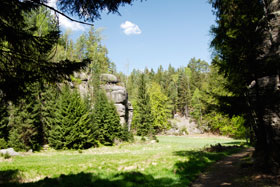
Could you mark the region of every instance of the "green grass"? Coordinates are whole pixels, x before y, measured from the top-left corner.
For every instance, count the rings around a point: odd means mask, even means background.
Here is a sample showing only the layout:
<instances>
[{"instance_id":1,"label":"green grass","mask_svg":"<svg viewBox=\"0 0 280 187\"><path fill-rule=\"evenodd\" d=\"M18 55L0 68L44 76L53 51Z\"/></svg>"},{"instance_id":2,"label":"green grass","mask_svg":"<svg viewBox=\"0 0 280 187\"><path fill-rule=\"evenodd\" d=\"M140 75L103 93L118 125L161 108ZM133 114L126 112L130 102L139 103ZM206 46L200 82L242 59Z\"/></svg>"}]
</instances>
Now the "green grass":
<instances>
[{"instance_id":1,"label":"green grass","mask_svg":"<svg viewBox=\"0 0 280 187\"><path fill-rule=\"evenodd\" d=\"M158 136L159 143L150 144L146 143L123 144L118 146L110 147L104 147L86 150L80 151L57 151L51 150L19 156L6 160L0 160L0 184L5 182L5 185L16 186L14 185L35 186L188 186L195 177L208 166L212 163L222 158L231 152L209 153L201 151L203 147L219 143L232 144L238 144L239 141L226 138L214 137L184 137Z\"/></svg>"}]
</instances>

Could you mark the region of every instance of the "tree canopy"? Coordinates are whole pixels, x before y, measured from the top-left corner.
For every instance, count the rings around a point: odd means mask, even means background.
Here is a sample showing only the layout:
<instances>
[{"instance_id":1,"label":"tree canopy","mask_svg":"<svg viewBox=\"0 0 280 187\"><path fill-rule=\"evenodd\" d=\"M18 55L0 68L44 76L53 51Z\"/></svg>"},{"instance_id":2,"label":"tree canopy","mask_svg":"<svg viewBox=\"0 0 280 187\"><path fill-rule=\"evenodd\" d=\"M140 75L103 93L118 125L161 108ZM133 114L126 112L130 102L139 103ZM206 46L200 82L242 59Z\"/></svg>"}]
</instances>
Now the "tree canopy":
<instances>
[{"instance_id":1,"label":"tree canopy","mask_svg":"<svg viewBox=\"0 0 280 187\"><path fill-rule=\"evenodd\" d=\"M59 38L59 23L58 19L55 15L47 14L43 15L38 13L38 16L44 16L48 17L47 21L44 25L50 25L45 32L40 32L41 28L36 22L37 19L32 11L39 11L42 6L49 8L52 8L47 5L47 0L2 0L0 3L1 10L0 17L0 61L0 84L1 96L7 100L16 100L18 97L26 94L25 88L27 84L40 81L55 82L60 81L66 78L74 71L86 66L90 62L86 58L78 62L67 59L53 62L50 57L51 52L57 43ZM105 9L109 12L116 13L120 5L128 4L132 2L132 0L114 0L116 1L90 0L85 1L77 0L63 0L59 2L59 7L62 11L56 10L56 12L66 16L64 13L68 13L72 15L77 15L81 18L92 21L100 17L100 12ZM33 15L34 19L26 19Z\"/></svg>"}]
</instances>

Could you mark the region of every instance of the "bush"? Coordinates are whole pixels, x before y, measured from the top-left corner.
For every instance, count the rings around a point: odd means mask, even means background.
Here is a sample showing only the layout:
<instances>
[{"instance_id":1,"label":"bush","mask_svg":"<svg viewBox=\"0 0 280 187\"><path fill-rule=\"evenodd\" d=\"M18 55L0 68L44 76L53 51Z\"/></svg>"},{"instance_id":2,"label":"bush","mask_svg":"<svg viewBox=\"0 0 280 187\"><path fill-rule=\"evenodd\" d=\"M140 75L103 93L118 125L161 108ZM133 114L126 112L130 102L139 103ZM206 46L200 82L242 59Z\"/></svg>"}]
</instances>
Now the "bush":
<instances>
[{"instance_id":1,"label":"bush","mask_svg":"<svg viewBox=\"0 0 280 187\"><path fill-rule=\"evenodd\" d=\"M11 155L10 154L6 152L7 153L3 154L3 158L6 159L12 158L11 157Z\"/></svg>"},{"instance_id":2,"label":"bush","mask_svg":"<svg viewBox=\"0 0 280 187\"><path fill-rule=\"evenodd\" d=\"M0 138L0 149L6 149L8 146L6 140L4 138Z\"/></svg>"},{"instance_id":3,"label":"bush","mask_svg":"<svg viewBox=\"0 0 280 187\"><path fill-rule=\"evenodd\" d=\"M208 114L206 119L208 120L208 123L213 131L220 133L220 134L229 136L235 138L247 138L249 131L249 129L244 125L245 123L245 119L241 116L234 116L231 118L226 115L223 115L219 113L213 113L215 112Z\"/></svg>"}]
</instances>

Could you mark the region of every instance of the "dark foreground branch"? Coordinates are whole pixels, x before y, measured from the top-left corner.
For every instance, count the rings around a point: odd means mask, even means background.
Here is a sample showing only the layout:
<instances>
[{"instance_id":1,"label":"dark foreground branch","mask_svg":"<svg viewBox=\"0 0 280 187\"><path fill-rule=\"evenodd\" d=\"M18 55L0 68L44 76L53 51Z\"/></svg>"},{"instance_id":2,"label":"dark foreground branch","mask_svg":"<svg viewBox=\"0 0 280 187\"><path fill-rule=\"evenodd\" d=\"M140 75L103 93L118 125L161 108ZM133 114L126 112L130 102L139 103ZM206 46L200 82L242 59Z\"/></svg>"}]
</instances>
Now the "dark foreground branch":
<instances>
[{"instance_id":1,"label":"dark foreground branch","mask_svg":"<svg viewBox=\"0 0 280 187\"><path fill-rule=\"evenodd\" d=\"M75 22L86 25L93 26L95 25L93 24L84 22L76 20L68 16L62 12L54 8L43 3L37 2L35 2L31 0L33 2L46 7L65 17L70 20L74 22Z\"/></svg>"}]
</instances>

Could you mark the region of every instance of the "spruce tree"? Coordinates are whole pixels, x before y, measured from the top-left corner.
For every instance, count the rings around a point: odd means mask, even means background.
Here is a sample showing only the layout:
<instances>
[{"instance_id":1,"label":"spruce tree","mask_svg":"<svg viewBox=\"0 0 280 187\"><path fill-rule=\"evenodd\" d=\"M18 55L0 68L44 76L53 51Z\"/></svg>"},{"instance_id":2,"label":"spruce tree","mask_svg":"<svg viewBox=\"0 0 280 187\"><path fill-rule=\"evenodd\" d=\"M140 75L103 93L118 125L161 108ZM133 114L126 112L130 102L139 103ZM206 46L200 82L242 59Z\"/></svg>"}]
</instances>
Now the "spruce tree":
<instances>
[{"instance_id":1,"label":"spruce tree","mask_svg":"<svg viewBox=\"0 0 280 187\"><path fill-rule=\"evenodd\" d=\"M0 149L8 147L7 146L7 142L9 134L8 119L8 113L7 109L8 107L5 102L1 102L0 100Z\"/></svg>"},{"instance_id":2,"label":"spruce tree","mask_svg":"<svg viewBox=\"0 0 280 187\"><path fill-rule=\"evenodd\" d=\"M202 100L201 96L202 98L201 91L197 88L196 88L193 94L191 101L192 106L192 110L191 113L194 118L195 118L199 125L200 124L201 126L202 120L202 105L203 107L202 103L201 98Z\"/></svg>"},{"instance_id":3,"label":"spruce tree","mask_svg":"<svg viewBox=\"0 0 280 187\"><path fill-rule=\"evenodd\" d=\"M76 90L71 91L68 86L63 86L61 94L58 99L55 114L55 123L52 127L49 134L49 141L50 145L56 149L77 149L84 148L85 143L87 137L85 133L88 129L89 121L89 114L87 108L85 104L82 100L79 94Z\"/></svg>"},{"instance_id":4,"label":"spruce tree","mask_svg":"<svg viewBox=\"0 0 280 187\"><path fill-rule=\"evenodd\" d=\"M153 82L149 87L148 91L150 98L151 108L151 112L154 120L153 124L153 128L157 131L155 132L160 132L168 128L169 126L169 124L168 120L171 116L171 106L168 97L163 93L161 88L159 84L155 82Z\"/></svg>"},{"instance_id":5,"label":"spruce tree","mask_svg":"<svg viewBox=\"0 0 280 187\"><path fill-rule=\"evenodd\" d=\"M28 89L31 94L22 99L17 103L11 106L11 112L10 116L9 125L11 129L9 137L9 146L13 147L17 150L28 150L30 149L35 150L39 150L43 142L43 138L41 118L41 111L39 99L38 97L39 93L39 89L38 84L32 84Z\"/></svg>"},{"instance_id":6,"label":"spruce tree","mask_svg":"<svg viewBox=\"0 0 280 187\"><path fill-rule=\"evenodd\" d=\"M145 76L144 74L141 74L140 77L138 90L138 94L135 109L135 113L134 120L133 122L136 127L137 131L137 134L141 136L146 136L148 135L153 136L155 132L153 126L154 119L153 118L151 110L150 100L149 96L147 92Z\"/></svg>"},{"instance_id":7,"label":"spruce tree","mask_svg":"<svg viewBox=\"0 0 280 187\"><path fill-rule=\"evenodd\" d=\"M120 119L115 107L113 103L108 100L106 95L103 90L99 90L96 96L97 96L93 111L93 128L94 132L93 136L96 141L97 139L98 143L100 143L106 145L113 145L114 141L114 140L123 138L122 137L122 127L120 123Z\"/></svg>"},{"instance_id":8,"label":"spruce tree","mask_svg":"<svg viewBox=\"0 0 280 187\"><path fill-rule=\"evenodd\" d=\"M187 78L185 74L184 70L180 70L179 73L177 88L178 93L177 98L177 108L179 113L186 115L186 106L187 108L189 104L188 95L188 85Z\"/></svg>"}]
</instances>

